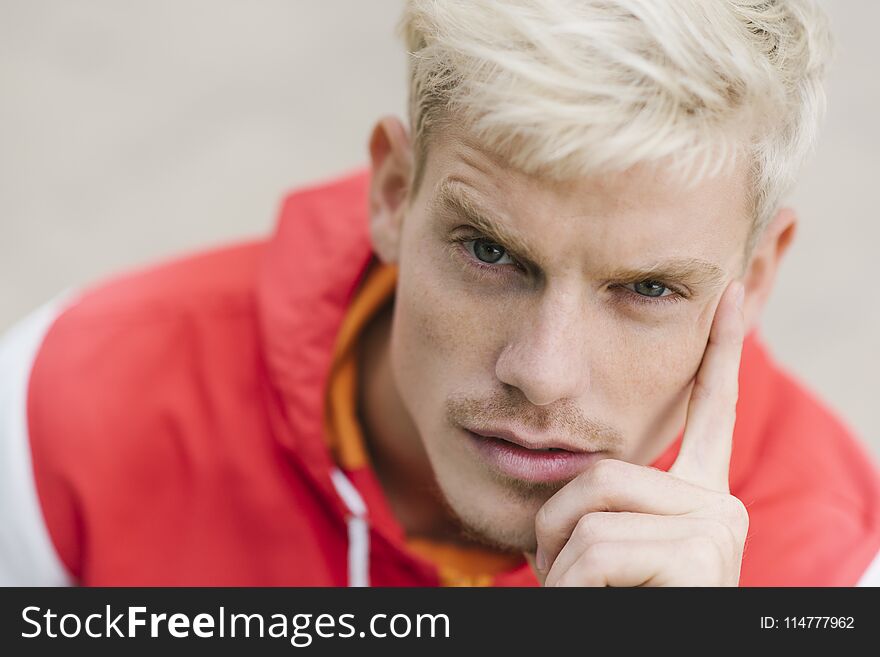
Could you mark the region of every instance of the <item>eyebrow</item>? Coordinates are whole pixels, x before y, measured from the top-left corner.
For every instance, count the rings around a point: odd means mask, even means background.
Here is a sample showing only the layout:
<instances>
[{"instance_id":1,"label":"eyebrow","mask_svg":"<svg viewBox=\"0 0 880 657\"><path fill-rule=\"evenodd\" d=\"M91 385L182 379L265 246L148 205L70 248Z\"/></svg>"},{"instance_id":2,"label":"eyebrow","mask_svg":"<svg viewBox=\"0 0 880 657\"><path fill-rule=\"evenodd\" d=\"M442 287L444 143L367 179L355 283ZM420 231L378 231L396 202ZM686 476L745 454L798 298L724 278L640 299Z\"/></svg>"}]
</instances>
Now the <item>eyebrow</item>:
<instances>
[{"instance_id":1,"label":"eyebrow","mask_svg":"<svg viewBox=\"0 0 880 657\"><path fill-rule=\"evenodd\" d=\"M695 258L676 258L662 261L644 267L632 268L621 268L611 273L609 278L626 282L656 281L673 283L678 282L703 288L707 290L714 290L721 287L727 281L727 274L719 267L713 263Z\"/></svg>"},{"instance_id":2,"label":"eyebrow","mask_svg":"<svg viewBox=\"0 0 880 657\"><path fill-rule=\"evenodd\" d=\"M432 210L445 210L462 216L476 229L483 233L487 238L513 252L516 257L534 266L540 259L527 242L499 221L492 218L492 213L484 209L468 190L468 184L447 177L438 184L430 206ZM616 281L633 282L652 280L664 282L678 282L713 289L722 286L727 278L727 273L716 264L699 258L686 257L659 260L644 266L618 268L607 276Z\"/></svg>"},{"instance_id":3,"label":"eyebrow","mask_svg":"<svg viewBox=\"0 0 880 657\"><path fill-rule=\"evenodd\" d=\"M482 208L478 201L467 191L466 184L454 179L446 178L437 185L434 197L431 203L432 210L445 210L463 216L471 224L488 238L514 252L517 256L534 264L540 259L527 242L509 229L502 223L492 218L491 213Z\"/></svg>"}]
</instances>

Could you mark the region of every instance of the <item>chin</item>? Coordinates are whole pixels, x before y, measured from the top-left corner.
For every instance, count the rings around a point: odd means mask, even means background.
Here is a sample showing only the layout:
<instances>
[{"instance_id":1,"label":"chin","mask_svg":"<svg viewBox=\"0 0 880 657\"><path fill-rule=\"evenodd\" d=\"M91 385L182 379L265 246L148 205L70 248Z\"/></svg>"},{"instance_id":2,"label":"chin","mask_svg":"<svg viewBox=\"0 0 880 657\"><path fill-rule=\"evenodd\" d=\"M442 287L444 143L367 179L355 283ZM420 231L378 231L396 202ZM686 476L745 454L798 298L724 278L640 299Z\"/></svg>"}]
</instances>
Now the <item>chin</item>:
<instances>
[{"instance_id":1,"label":"chin","mask_svg":"<svg viewBox=\"0 0 880 657\"><path fill-rule=\"evenodd\" d=\"M498 549L513 552L534 552L536 548L535 517L541 507L561 485L553 487L529 485L524 482L501 482L485 475L467 478L469 467L447 464L450 471L448 477L443 476L444 467L435 468L439 488L450 512L455 516L465 536L473 540Z\"/></svg>"}]
</instances>

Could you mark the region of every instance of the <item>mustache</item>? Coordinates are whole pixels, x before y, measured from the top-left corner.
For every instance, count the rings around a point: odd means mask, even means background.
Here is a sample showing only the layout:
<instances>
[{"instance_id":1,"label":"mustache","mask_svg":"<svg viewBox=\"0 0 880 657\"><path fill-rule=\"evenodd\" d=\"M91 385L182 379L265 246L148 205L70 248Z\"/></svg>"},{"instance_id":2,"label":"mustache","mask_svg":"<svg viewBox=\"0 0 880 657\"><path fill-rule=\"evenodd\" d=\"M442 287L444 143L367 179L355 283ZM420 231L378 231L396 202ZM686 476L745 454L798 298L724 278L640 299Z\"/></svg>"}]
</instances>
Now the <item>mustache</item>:
<instances>
[{"instance_id":1,"label":"mustache","mask_svg":"<svg viewBox=\"0 0 880 657\"><path fill-rule=\"evenodd\" d=\"M609 424L586 417L576 405L564 400L556 404L540 407L527 403L511 401L508 397L497 395L485 400L477 399L463 395L454 395L445 400L446 415L452 423L459 426L482 427L496 425L514 425L532 433L568 438L589 451L616 450L624 445L623 434Z\"/></svg>"}]
</instances>

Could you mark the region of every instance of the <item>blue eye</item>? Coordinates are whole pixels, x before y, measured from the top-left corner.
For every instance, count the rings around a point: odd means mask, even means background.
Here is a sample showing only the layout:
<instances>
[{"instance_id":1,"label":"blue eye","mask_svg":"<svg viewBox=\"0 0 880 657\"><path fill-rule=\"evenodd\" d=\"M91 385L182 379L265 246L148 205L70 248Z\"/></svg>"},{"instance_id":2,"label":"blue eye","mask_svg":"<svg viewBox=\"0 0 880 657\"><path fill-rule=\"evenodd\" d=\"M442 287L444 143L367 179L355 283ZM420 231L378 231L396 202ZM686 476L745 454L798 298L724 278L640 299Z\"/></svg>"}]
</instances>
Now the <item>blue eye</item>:
<instances>
[{"instance_id":1,"label":"blue eye","mask_svg":"<svg viewBox=\"0 0 880 657\"><path fill-rule=\"evenodd\" d=\"M645 280L630 284L634 287L630 288L639 295L653 298L657 298L674 294L674 292L660 282L649 280ZM664 294L665 291L669 294Z\"/></svg>"},{"instance_id":2,"label":"blue eye","mask_svg":"<svg viewBox=\"0 0 880 657\"><path fill-rule=\"evenodd\" d=\"M504 264L515 264L503 247L484 238L477 238L462 242L466 245L467 250L479 261L486 264L493 265L498 264L501 259L505 257L509 258L509 263L501 263Z\"/></svg>"}]
</instances>

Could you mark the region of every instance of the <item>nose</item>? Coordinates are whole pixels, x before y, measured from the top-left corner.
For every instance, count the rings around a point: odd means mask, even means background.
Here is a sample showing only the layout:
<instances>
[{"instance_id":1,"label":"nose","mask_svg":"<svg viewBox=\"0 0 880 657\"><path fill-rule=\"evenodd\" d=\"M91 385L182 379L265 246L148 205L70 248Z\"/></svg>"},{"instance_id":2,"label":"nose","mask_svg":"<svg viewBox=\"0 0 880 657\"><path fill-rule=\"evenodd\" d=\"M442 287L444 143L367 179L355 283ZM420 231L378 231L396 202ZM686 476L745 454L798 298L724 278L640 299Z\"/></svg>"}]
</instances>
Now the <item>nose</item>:
<instances>
[{"instance_id":1,"label":"nose","mask_svg":"<svg viewBox=\"0 0 880 657\"><path fill-rule=\"evenodd\" d=\"M547 290L533 311L519 319L511 340L502 351L496 362L496 376L503 382L516 387L535 405L546 405L565 398L576 399L583 394L589 384L588 335L589 328L583 294L564 289Z\"/></svg>"}]
</instances>

